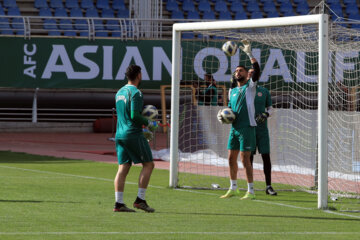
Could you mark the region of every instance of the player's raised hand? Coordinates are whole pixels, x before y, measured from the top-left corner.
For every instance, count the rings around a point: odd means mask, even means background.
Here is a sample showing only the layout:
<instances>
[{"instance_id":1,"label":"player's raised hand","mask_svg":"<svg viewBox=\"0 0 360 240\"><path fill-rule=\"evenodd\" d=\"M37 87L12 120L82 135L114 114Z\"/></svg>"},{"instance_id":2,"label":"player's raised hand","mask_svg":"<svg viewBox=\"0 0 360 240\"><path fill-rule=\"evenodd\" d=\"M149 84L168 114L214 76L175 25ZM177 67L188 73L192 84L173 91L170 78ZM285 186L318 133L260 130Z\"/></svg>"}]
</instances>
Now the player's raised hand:
<instances>
[{"instance_id":1,"label":"player's raised hand","mask_svg":"<svg viewBox=\"0 0 360 240\"><path fill-rule=\"evenodd\" d=\"M253 57L251 47L251 42L248 40L246 39L241 41L243 45L244 46L239 46L240 49L249 56L250 59L254 58Z\"/></svg>"}]
</instances>

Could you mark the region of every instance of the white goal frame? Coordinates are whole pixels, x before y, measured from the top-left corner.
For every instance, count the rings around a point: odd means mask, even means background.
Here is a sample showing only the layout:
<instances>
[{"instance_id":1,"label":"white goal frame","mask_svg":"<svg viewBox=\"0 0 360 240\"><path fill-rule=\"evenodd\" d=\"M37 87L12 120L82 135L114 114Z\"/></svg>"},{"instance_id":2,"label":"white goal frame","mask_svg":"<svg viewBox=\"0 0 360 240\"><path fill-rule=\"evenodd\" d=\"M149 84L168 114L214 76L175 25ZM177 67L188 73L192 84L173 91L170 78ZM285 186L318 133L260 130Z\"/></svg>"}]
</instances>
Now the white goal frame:
<instances>
[{"instance_id":1,"label":"white goal frame","mask_svg":"<svg viewBox=\"0 0 360 240\"><path fill-rule=\"evenodd\" d=\"M318 98L318 186L318 209L327 209L328 189L328 148L327 144L328 126L328 38L328 28L329 18L327 14L317 14L313 15L260 19L207 22L185 23L178 23L173 25L172 52L172 79L171 102L171 124L170 147L170 172L169 187L177 187L178 175L178 167L179 155L178 151L179 113L180 72L181 60L181 34L183 31L208 30L244 29L266 27L275 27L310 24L318 24L319 30L319 62L318 87L319 91Z\"/></svg>"}]
</instances>

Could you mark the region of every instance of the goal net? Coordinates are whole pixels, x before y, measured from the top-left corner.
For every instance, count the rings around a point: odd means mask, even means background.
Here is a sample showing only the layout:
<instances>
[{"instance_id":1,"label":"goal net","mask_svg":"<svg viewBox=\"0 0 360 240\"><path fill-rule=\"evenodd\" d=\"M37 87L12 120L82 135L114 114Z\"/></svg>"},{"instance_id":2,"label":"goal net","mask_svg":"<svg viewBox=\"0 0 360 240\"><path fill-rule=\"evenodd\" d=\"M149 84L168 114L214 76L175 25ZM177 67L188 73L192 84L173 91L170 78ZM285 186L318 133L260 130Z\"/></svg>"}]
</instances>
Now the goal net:
<instances>
[{"instance_id":1,"label":"goal net","mask_svg":"<svg viewBox=\"0 0 360 240\"><path fill-rule=\"evenodd\" d=\"M320 87L319 36L319 23L307 21L312 16L284 18L280 21L269 19L223 22L228 29L215 29L214 23L188 24L180 24L183 31L173 31L182 35L181 40L173 36L173 65L178 61L179 69L173 66L171 151L171 169L170 184L174 187L209 188L229 188L229 179L227 142L231 125L221 124L217 121L216 113L227 105L231 74L239 64L251 68L250 59L239 49L234 56L227 57L221 49L222 44L229 40L241 45L241 40L248 39L252 44L252 53L260 64L261 72L258 84L267 88L271 94L274 113L268 120L270 136L272 171L272 184L278 190L290 190L317 191L320 159L325 156L327 163L322 169L327 171L327 188L325 193L334 198L347 197L360 198L360 116L358 102L359 69L360 31L340 24L328 23L328 50L323 61L329 66L323 79L329 80ZM256 153L253 164L255 185L256 189L265 189L263 163L260 155ZM240 181L245 179L245 172L238 158L239 168L238 177L240 185L246 188L246 183ZM320 149L319 127L326 130L325 148ZM181 47L181 52L174 50L178 40ZM324 113L321 119L319 114L321 105ZM325 91L319 91L325 85ZM328 104L325 108L321 103ZM322 94L326 95L321 99Z\"/></svg>"}]
</instances>

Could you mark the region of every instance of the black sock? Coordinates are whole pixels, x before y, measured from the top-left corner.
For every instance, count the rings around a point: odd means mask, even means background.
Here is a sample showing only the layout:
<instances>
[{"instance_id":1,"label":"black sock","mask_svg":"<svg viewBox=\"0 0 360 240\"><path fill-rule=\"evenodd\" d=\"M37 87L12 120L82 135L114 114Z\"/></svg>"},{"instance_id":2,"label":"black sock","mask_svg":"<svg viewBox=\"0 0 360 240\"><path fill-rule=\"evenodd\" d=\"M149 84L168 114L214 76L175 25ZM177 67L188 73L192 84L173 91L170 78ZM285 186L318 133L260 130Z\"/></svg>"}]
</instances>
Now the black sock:
<instances>
[{"instance_id":1,"label":"black sock","mask_svg":"<svg viewBox=\"0 0 360 240\"><path fill-rule=\"evenodd\" d=\"M271 185L271 167L270 154L261 154L262 156L264 168L263 170L265 175L266 184L267 186Z\"/></svg>"}]
</instances>

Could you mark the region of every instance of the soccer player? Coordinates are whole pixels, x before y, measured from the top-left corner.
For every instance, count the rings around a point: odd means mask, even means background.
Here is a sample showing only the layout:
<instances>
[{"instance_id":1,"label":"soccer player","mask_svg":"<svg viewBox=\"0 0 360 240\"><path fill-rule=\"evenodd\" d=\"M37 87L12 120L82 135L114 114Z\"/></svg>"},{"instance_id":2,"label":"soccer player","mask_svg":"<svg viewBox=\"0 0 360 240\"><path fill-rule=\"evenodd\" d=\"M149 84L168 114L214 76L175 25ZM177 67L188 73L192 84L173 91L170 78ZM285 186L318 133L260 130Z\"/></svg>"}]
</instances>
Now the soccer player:
<instances>
[{"instance_id":1,"label":"soccer player","mask_svg":"<svg viewBox=\"0 0 360 240\"><path fill-rule=\"evenodd\" d=\"M218 104L218 96L216 82L212 75L213 74L205 74L204 77L205 82L207 86L207 87L202 94L201 98L199 100L199 105L213 106L217 106Z\"/></svg>"},{"instance_id":2,"label":"soccer player","mask_svg":"<svg viewBox=\"0 0 360 240\"><path fill-rule=\"evenodd\" d=\"M231 90L229 105L235 114L236 118L232 125L229 136L228 145L228 154L230 183L230 187L226 194L221 196L220 198L227 198L241 195L237 186L237 178L238 166L237 159L239 154L245 169L247 182L248 182L248 189L244 197L241 198L242 200L247 199L255 199L255 196L253 184L253 171L250 159L251 152L255 150L255 125L256 127L254 101L256 90L256 82L259 78L260 72L260 68L258 62L252 55L250 42L247 40L242 40L243 46L238 47L248 55L252 64L254 71L251 79L248 79L248 70L243 66L238 66L233 75L235 81L239 83L239 87L236 87ZM218 117L219 122L224 122L219 110Z\"/></svg>"},{"instance_id":3,"label":"soccer player","mask_svg":"<svg viewBox=\"0 0 360 240\"><path fill-rule=\"evenodd\" d=\"M131 167L132 163L136 164L141 163L143 167L140 173L138 185L139 186L137 198L133 204L134 207L148 212L154 212L155 210L149 206L145 200L145 194L154 166L152 155L148 142L143 135L142 128L143 125L148 126L150 131L154 131L157 127L156 122L151 122L142 116L141 113L143 106L143 96L141 92L138 88L141 82L142 78L141 68L136 65L130 65L126 70L126 76L128 80L128 83L118 91L115 98L116 102L117 120L117 128L115 137L116 143L116 149L118 160L118 170L114 181L115 193L115 205L113 211L116 212L135 212L135 210L128 208L125 204L123 199L125 183L127 175Z\"/></svg>"},{"instance_id":4,"label":"soccer player","mask_svg":"<svg viewBox=\"0 0 360 240\"><path fill-rule=\"evenodd\" d=\"M263 163L263 169L265 177L266 185L266 194L269 194L275 196L277 195L277 192L272 188L271 183L271 171L270 148L270 142L269 133L267 125L267 118L271 116L273 112L271 97L269 91L265 88L261 86L256 86L256 94L254 102L255 106L255 118L257 125L255 129L256 133L256 146L258 150L262 157ZM253 165L254 154L256 153L256 149L251 155L250 160ZM250 69L248 73L249 73L248 78L250 79L252 75L253 69Z\"/></svg>"}]
</instances>

